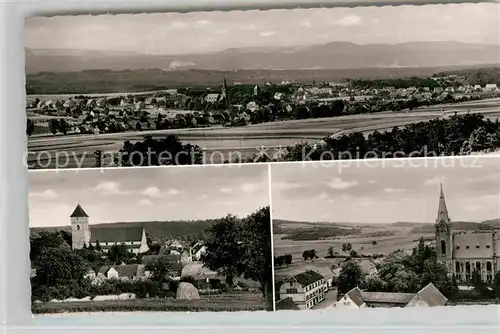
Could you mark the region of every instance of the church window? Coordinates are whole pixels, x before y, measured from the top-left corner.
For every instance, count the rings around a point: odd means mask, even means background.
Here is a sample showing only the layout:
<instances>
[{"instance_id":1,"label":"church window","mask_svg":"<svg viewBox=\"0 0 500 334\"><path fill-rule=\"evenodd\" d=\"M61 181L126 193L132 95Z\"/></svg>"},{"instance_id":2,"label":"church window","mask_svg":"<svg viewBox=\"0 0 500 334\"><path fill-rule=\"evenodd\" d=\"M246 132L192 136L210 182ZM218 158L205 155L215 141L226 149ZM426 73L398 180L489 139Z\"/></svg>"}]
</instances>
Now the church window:
<instances>
[{"instance_id":1,"label":"church window","mask_svg":"<svg viewBox=\"0 0 500 334\"><path fill-rule=\"evenodd\" d=\"M470 263L468 262L466 262L466 272L469 273L470 271Z\"/></svg>"},{"instance_id":2,"label":"church window","mask_svg":"<svg viewBox=\"0 0 500 334\"><path fill-rule=\"evenodd\" d=\"M486 248L490 248L490 245L486 245Z\"/></svg>"},{"instance_id":3,"label":"church window","mask_svg":"<svg viewBox=\"0 0 500 334\"><path fill-rule=\"evenodd\" d=\"M478 245L476 245L476 248L480 248L480 246Z\"/></svg>"},{"instance_id":4,"label":"church window","mask_svg":"<svg viewBox=\"0 0 500 334\"><path fill-rule=\"evenodd\" d=\"M481 271L481 266L480 262L476 262L476 269L477 271Z\"/></svg>"},{"instance_id":5,"label":"church window","mask_svg":"<svg viewBox=\"0 0 500 334\"><path fill-rule=\"evenodd\" d=\"M446 243L443 239L441 242L441 253L442 255L446 255Z\"/></svg>"},{"instance_id":6,"label":"church window","mask_svg":"<svg viewBox=\"0 0 500 334\"><path fill-rule=\"evenodd\" d=\"M457 244L456 249L460 249L460 246L458 245Z\"/></svg>"},{"instance_id":7,"label":"church window","mask_svg":"<svg viewBox=\"0 0 500 334\"><path fill-rule=\"evenodd\" d=\"M80 230L80 225L77 225L77 230Z\"/></svg>"},{"instance_id":8,"label":"church window","mask_svg":"<svg viewBox=\"0 0 500 334\"><path fill-rule=\"evenodd\" d=\"M487 271L492 271L492 264L489 260L486 264L486 267Z\"/></svg>"},{"instance_id":9,"label":"church window","mask_svg":"<svg viewBox=\"0 0 500 334\"><path fill-rule=\"evenodd\" d=\"M469 249L469 245L466 245L466 249Z\"/></svg>"},{"instance_id":10,"label":"church window","mask_svg":"<svg viewBox=\"0 0 500 334\"><path fill-rule=\"evenodd\" d=\"M460 272L460 263L458 262L456 262L456 271L457 273Z\"/></svg>"}]
</instances>

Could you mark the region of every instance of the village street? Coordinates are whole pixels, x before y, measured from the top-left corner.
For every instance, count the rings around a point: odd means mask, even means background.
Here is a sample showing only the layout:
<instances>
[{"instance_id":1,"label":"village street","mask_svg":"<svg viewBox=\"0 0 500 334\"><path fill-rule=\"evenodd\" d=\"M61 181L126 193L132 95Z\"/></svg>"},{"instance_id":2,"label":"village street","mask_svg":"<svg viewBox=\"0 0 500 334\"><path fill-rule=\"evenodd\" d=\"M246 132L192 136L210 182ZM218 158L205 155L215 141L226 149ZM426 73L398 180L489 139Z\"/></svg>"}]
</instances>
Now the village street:
<instances>
[{"instance_id":1,"label":"village street","mask_svg":"<svg viewBox=\"0 0 500 334\"><path fill-rule=\"evenodd\" d=\"M316 310L317 309L325 309L331 307L337 300L337 296L338 292L337 289L331 289L330 291L329 289L325 295L325 299L321 302L312 307L312 309Z\"/></svg>"}]
</instances>

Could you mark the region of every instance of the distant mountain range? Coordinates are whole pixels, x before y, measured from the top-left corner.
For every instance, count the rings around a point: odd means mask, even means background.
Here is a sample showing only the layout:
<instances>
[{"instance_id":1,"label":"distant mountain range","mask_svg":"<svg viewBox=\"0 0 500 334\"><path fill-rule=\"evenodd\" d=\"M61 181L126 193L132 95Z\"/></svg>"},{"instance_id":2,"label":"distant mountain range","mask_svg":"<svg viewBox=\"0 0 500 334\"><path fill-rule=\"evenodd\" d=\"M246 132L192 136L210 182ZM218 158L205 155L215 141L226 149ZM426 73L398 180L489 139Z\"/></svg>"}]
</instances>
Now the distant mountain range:
<instances>
[{"instance_id":1,"label":"distant mountain range","mask_svg":"<svg viewBox=\"0 0 500 334\"><path fill-rule=\"evenodd\" d=\"M359 45L348 42L333 42L327 44L302 47L250 48L234 48L221 51L202 54L180 55L152 55L130 52L98 50L25 49L27 73L50 72L69 72L87 70L100 70L104 69L116 71L150 69L160 69L168 71L188 69L200 69L226 71L231 70L287 70L310 69L338 69L418 67L466 66L485 64L500 64L500 51L498 45L471 44L455 42L412 42L397 44L381 44Z\"/></svg>"}]
</instances>

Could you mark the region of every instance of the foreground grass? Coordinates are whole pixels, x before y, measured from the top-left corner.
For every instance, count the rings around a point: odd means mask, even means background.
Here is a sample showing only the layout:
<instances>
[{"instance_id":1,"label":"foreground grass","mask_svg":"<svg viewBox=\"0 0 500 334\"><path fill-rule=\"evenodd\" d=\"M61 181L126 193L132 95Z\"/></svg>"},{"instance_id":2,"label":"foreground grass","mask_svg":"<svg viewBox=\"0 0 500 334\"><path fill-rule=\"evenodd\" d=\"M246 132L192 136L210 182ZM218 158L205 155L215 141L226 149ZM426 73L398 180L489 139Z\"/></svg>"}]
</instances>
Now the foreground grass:
<instances>
[{"instance_id":1,"label":"foreground grass","mask_svg":"<svg viewBox=\"0 0 500 334\"><path fill-rule=\"evenodd\" d=\"M113 301L70 302L32 304L32 311L34 314L88 312L128 312L132 311L155 312L167 311L172 312L220 312L243 311L252 311L265 310L266 306L265 301L261 294L241 293L228 293L228 294L205 296L201 296L199 300L188 301L184 300L177 300L172 298L160 299L144 299Z\"/></svg>"}]
</instances>

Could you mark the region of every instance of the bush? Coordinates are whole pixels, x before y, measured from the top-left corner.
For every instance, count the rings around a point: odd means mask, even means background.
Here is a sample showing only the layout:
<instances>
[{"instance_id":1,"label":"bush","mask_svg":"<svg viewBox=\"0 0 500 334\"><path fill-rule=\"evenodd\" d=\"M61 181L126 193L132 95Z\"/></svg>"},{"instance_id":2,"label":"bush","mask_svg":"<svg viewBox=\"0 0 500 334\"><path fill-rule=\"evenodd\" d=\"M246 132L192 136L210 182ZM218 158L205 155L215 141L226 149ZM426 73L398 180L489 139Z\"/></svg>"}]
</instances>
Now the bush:
<instances>
[{"instance_id":1,"label":"bush","mask_svg":"<svg viewBox=\"0 0 500 334\"><path fill-rule=\"evenodd\" d=\"M190 276L185 276L187 277L182 277L180 280L180 282L184 282L189 283L196 287L197 288L198 288L197 283L197 282L194 277Z\"/></svg>"}]
</instances>

